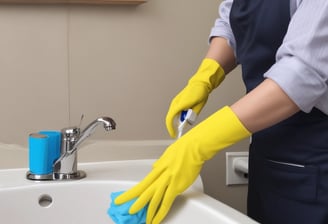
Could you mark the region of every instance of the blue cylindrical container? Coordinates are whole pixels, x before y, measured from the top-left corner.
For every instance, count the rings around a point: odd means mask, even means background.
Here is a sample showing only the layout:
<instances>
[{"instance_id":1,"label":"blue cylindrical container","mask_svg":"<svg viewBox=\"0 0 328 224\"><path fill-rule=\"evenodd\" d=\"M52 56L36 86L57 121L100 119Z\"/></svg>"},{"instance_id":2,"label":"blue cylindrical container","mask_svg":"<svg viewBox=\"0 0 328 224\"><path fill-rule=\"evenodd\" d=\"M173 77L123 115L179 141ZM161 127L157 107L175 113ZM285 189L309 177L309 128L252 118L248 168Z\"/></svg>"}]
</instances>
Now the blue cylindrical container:
<instances>
[{"instance_id":1,"label":"blue cylindrical container","mask_svg":"<svg viewBox=\"0 0 328 224\"><path fill-rule=\"evenodd\" d=\"M37 175L41 175L48 174L52 172L52 165L49 161L50 156L49 149L48 144L49 146L49 137L46 135L41 134L37 133L34 133L29 135L29 164L30 172Z\"/></svg>"},{"instance_id":2,"label":"blue cylindrical container","mask_svg":"<svg viewBox=\"0 0 328 224\"><path fill-rule=\"evenodd\" d=\"M43 130L38 133L41 134L48 136L49 140L49 151L50 153L49 162L53 164L59 157L60 156L61 144L61 133L60 131L50 130Z\"/></svg>"}]
</instances>

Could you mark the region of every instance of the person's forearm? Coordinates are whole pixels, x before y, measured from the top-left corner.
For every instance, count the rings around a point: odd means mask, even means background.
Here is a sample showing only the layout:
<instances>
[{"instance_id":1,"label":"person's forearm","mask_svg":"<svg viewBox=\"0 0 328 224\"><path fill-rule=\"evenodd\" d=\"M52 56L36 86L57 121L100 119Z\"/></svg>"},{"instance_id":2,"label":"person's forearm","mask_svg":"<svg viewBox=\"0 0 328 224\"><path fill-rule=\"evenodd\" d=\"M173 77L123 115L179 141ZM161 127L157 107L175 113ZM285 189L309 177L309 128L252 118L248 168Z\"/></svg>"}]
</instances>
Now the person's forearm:
<instances>
[{"instance_id":1,"label":"person's forearm","mask_svg":"<svg viewBox=\"0 0 328 224\"><path fill-rule=\"evenodd\" d=\"M228 44L227 40L225 38L219 37L215 37L211 39L211 40L210 46L205 58L210 58L216 60L221 66L225 72L225 74L227 74L233 69L236 67L236 61L233 50Z\"/></svg>"},{"instance_id":2,"label":"person's forearm","mask_svg":"<svg viewBox=\"0 0 328 224\"><path fill-rule=\"evenodd\" d=\"M291 116L300 110L298 107L278 85L274 81L270 79L266 79L257 87L235 103L231 107L231 108L246 128L252 133L256 132L271 126Z\"/></svg>"}]
</instances>

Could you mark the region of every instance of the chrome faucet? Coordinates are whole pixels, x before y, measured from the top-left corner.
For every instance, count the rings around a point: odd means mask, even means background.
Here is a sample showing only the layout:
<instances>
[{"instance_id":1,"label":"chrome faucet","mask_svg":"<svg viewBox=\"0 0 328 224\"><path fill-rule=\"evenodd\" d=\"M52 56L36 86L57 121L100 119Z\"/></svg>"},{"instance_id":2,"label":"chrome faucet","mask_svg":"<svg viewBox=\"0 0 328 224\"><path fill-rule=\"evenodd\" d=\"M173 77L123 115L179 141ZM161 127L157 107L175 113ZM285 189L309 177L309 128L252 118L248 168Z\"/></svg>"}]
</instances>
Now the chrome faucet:
<instances>
[{"instance_id":1,"label":"chrome faucet","mask_svg":"<svg viewBox=\"0 0 328 224\"><path fill-rule=\"evenodd\" d=\"M73 127L65 128L61 130L62 135L61 150L60 157L54 162L53 167L53 173L46 175L34 175L30 173L27 174L27 178L33 180L67 180L80 179L85 177L86 173L83 171L77 170L77 152L78 148L88 137L92 135L95 130L97 126L102 124L106 131L114 130L116 127L116 123L112 118L108 117L99 117L88 125L82 132L79 127Z\"/></svg>"},{"instance_id":2,"label":"chrome faucet","mask_svg":"<svg viewBox=\"0 0 328 224\"><path fill-rule=\"evenodd\" d=\"M98 125L103 124L104 130L108 131L112 130L116 128L116 124L114 120L108 117L100 117L94 121L89 124L81 133L80 128L74 127L66 128L62 129L62 136L61 155L59 159L55 162L53 167L54 169L54 179L58 180L67 179L80 179L86 176L85 172L77 170L77 150L79 145L86 139L93 134L94 130Z\"/></svg>"}]
</instances>

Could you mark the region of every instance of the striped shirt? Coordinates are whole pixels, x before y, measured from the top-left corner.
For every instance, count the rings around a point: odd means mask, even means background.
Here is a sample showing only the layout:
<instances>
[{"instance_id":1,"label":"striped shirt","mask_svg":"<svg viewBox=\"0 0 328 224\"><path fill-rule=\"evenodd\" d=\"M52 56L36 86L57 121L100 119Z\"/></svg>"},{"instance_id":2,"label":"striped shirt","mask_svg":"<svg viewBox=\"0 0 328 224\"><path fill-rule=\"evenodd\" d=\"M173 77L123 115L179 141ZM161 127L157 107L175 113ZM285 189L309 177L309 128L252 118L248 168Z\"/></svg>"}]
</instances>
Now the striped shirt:
<instances>
[{"instance_id":1,"label":"striped shirt","mask_svg":"<svg viewBox=\"0 0 328 224\"><path fill-rule=\"evenodd\" d=\"M265 71L264 77L269 78L275 81L296 104L303 112L310 112L314 106L328 115L328 0L290 0L290 10L291 18L287 32L281 45L276 53L276 61L266 73ZM230 26L229 15L233 0L224 0L219 7L219 17L215 22L215 24L211 31L210 38L218 36L226 38L230 46L235 50L236 46L235 40Z\"/></svg>"}]
</instances>

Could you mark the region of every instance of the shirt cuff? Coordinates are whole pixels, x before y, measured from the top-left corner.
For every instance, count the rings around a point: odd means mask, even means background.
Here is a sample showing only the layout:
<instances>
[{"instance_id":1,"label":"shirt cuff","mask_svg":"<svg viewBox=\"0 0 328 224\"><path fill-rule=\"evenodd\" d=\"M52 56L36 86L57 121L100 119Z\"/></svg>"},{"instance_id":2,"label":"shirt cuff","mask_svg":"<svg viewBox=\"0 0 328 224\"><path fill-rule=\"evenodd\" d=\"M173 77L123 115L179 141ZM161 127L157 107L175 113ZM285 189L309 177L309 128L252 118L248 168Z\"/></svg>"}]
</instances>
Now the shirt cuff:
<instances>
[{"instance_id":1,"label":"shirt cuff","mask_svg":"<svg viewBox=\"0 0 328 224\"><path fill-rule=\"evenodd\" d=\"M215 25L211 30L208 41L210 42L213 37L221 37L225 38L228 42L229 46L231 46L235 52L236 47L235 40L234 36L232 32L229 24L228 24L224 21L220 19L217 19L215 23Z\"/></svg>"},{"instance_id":2,"label":"shirt cuff","mask_svg":"<svg viewBox=\"0 0 328 224\"><path fill-rule=\"evenodd\" d=\"M264 77L269 78L276 82L282 89L294 102L301 110L308 113L314 107L321 102L321 98L327 97L327 85L325 82L324 77L321 77L317 72L295 57L284 57L271 67L264 75Z\"/></svg>"}]
</instances>

